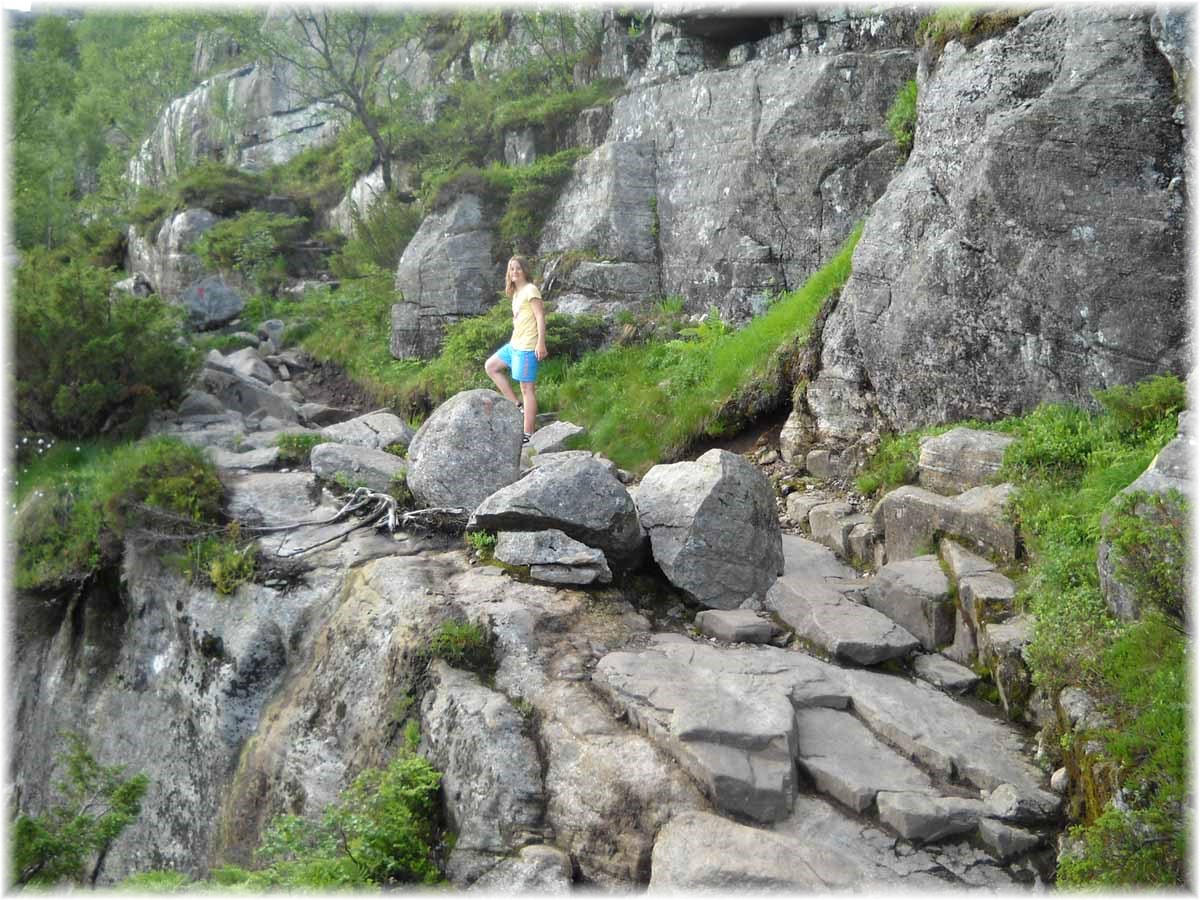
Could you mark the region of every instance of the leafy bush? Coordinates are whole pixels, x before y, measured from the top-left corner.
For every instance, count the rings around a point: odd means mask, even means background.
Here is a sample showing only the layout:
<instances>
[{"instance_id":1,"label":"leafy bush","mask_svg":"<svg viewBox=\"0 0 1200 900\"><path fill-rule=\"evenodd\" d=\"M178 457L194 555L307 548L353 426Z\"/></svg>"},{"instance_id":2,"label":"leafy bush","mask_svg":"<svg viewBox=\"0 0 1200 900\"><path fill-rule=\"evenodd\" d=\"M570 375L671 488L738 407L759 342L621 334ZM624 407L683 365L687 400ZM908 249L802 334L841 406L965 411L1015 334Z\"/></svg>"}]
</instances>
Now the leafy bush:
<instances>
[{"instance_id":1,"label":"leafy bush","mask_svg":"<svg viewBox=\"0 0 1200 900\"><path fill-rule=\"evenodd\" d=\"M1106 413L1111 427L1119 437L1125 440L1169 440L1175 433L1176 417L1186 406L1185 384L1178 378L1170 375L1161 375L1145 379L1135 385L1124 385L1096 391L1094 396Z\"/></svg>"},{"instance_id":2,"label":"leafy bush","mask_svg":"<svg viewBox=\"0 0 1200 900\"><path fill-rule=\"evenodd\" d=\"M77 465L64 458L58 467L45 466L39 478L24 482L22 508L17 520L16 587L23 589L49 588L64 582L85 580L95 570L117 561L121 540L129 527L166 531L180 528L180 521L202 528L211 526L218 518L222 489L211 464L199 449L165 437L144 442L92 449ZM66 457L71 451L64 447L57 457Z\"/></svg>"},{"instance_id":3,"label":"leafy bush","mask_svg":"<svg viewBox=\"0 0 1200 900\"><path fill-rule=\"evenodd\" d=\"M253 580L257 563L253 540L243 538L237 523L233 523L220 535L209 535L190 544L179 564L185 576L194 583L208 584L220 595L230 595L242 584Z\"/></svg>"},{"instance_id":4,"label":"leafy bush","mask_svg":"<svg viewBox=\"0 0 1200 900\"><path fill-rule=\"evenodd\" d=\"M886 117L886 124L898 148L906 155L912 148L917 117L918 86L915 80L909 80L901 88L888 110Z\"/></svg>"},{"instance_id":5,"label":"leafy bush","mask_svg":"<svg viewBox=\"0 0 1200 900\"><path fill-rule=\"evenodd\" d=\"M389 197L374 203L364 215L354 215L355 228L354 235L333 259L331 265L334 275L340 279L356 278L381 273L393 274L405 249L418 229L422 220L422 213L419 206Z\"/></svg>"},{"instance_id":6,"label":"leafy bush","mask_svg":"<svg viewBox=\"0 0 1200 900\"><path fill-rule=\"evenodd\" d=\"M325 812L319 822L290 815L276 817L266 831L256 857L265 866L243 882L250 888L327 888L371 885L388 886L409 883L432 884L441 880L433 855L437 795L441 776L410 744L384 769L364 770Z\"/></svg>"},{"instance_id":7,"label":"leafy bush","mask_svg":"<svg viewBox=\"0 0 1200 900\"><path fill-rule=\"evenodd\" d=\"M1188 561L1186 527L1189 506L1183 494L1173 489L1166 494L1136 491L1120 495L1104 529L1104 538L1112 544L1116 578L1130 590L1143 608L1154 607L1181 632L1185 630L1185 617L1188 601L1186 571Z\"/></svg>"},{"instance_id":8,"label":"leafy bush","mask_svg":"<svg viewBox=\"0 0 1200 900\"><path fill-rule=\"evenodd\" d=\"M193 248L210 270L236 271L260 292L274 295L286 274L286 264L281 251L294 240L306 222L304 218L284 216L259 210L251 210L233 218L220 221L202 235Z\"/></svg>"},{"instance_id":9,"label":"leafy bush","mask_svg":"<svg viewBox=\"0 0 1200 900\"><path fill-rule=\"evenodd\" d=\"M149 785L149 779L143 774L128 776L123 766L104 766L95 759L82 735L72 733L63 735L67 747L56 756L63 771L62 780L56 782L57 802L39 815L18 812L10 834L12 845L12 885L17 886L29 885L52 886L64 880L82 883L86 877L85 866L97 856L105 853L113 841L140 815L142 799Z\"/></svg>"},{"instance_id":10,"label":"leafy bush","mask_svg":"<svg viewBox=\"0 0 1200 900\"><path fill-rule=\"evenodd\" d=\"M67 437L84 437L101 433L128 434L140 432L150 411L180 399L195 361L189 349L178 341L182 334L181 311L156 297L138 298L122 295L110 298L113 274L76 262L61 266L48 263L42 254L28 254L17 271L15 298L15 344L22 350L16 357L17 425L25 431Z\"/></svg>"},{"instance_id":11,"label":"leafy bush","mask_svg":"<svg viewBox=\"0 0 1200 900\"><path fill-rule=\"evenodd\" d=\"M135 199L130 212L130 219L148 239L155 239L163 221L174 212L189 208L203 208L222 218L253 208L265 199L269 190L265 179L210 160L204 160L186 171L167 189L142 188Z\"/></svg>"},{"instance_id":12,"label":"leafy bush","mask_svg":"<svg viewBox=\"0 0 1200 900\"><path fill-rule=\"evenodd\" d=\"M619 94L625 85L620 79L608 79L593 82L585 86L547 94L535 94L508 101L499 105L494 113L493 126L498 131L536 125L548 125L553 127L570 121L584 109L606 103Z\"/></svg>"},{"instance_id":13,"label":"leafy bush","mask_svg":"<svg viewBox=\"0 0 1200 900\"><path fill-rule=\"evenodd\" d=\"M1028 13L1028 9L1012 8L986 8L971 6L945 6L922 19L917 28L916 37L917 44L927 46L936 58L949 41L956 40L969 47L1012 28Z\"/></svg>"},{"instance_id":14,"label":"leafy bush","mask_svg":"<svg viewBox=\"0 0 1200 900\"><path fill-rule=\"evenodd\" d=\"M429 643L429 654L434 658L440 659L452 666L474 672L486 679L494 674L497 663L494 657L491 633L480 624L462 620L451 620L444 623L434 635Z\"/></svg>"},{"instance_id":15,"label":"leafy bush","mask_svg":"<svg viewBox=\"0 0 1200 900\"><path fill-rule=\"evenodd\" d=\"M466 532L465 538L467 543L478 555L482 560L487 561L493 559L497 539L495 534L483 531Z\"/></svg>"},{"instance_id":16,"label":"leafy bush","mask_svg":"<svg viewBox=\"0 0 1200 900\"><path fill-rule=\"evenodd\" d=\"M275 441L279 449L279 461L288 465L301 465L306 466L310 464L311 452L314 447L323 443L330 442L330 439L321 434L313 433L281 433Z\"/></svg>"}]
</instances>

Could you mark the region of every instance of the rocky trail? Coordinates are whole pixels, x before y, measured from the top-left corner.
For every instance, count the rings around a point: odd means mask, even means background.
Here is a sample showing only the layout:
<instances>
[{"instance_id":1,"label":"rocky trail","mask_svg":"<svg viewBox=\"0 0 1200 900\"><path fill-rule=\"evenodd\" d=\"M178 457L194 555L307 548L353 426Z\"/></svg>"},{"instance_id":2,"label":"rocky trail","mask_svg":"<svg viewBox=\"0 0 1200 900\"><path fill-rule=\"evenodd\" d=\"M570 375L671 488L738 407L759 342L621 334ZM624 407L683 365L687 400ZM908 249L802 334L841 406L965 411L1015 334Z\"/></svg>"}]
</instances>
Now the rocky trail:
<instances>
[{"instance_id":1,"label":"rocky trail","mask_svg":"<svg viewBox=\"0 0 1200 900\"><path fill-rule=\"evenodd\" d=\"M289 577L239 590L240 621L230 623L217 604L189 604L174 643L217 642L222 653L208 675L211 714L226 723L211 736L234 772L228 787L212 786L221 824L210 857L246 861L261 825L276 811L317 811L358 767L385 762L406 716L419 715L425 753L443 771L446 814L458 837L447 868L454 884L491 889L565 889L573 882L660 889L753 887L797 889L1006 887L1037 884L1052 868L1061 801L1032 759L1031 733L1004 717L1004 706L975 699L973 661L998 671L1021 644L1020 625L1002 613L1013 584L975 549L1004 560L1015 538L998 523L1003 490L979 484L948 496L915 486L888 495L872 517L820 487L776 498L762 473L726 450L651 471L640 483L587 451L560 451L559 442L577 427L559 423L541 429L505 488L468 486L469 459L438 460L449 493L475 490L473 527L499 531L498 566L480 564L459 536L362 529L286 562ZM323 520L339 507L337 476L383 491L400 470L418 495L431 442L388 413L364 414L307 402L293 384L310 363L266 339L261 349L211 356L194 393L155 429L209 449L229 490L229 513L243 522L273 525ZM437 661L420 674L417 652L438 624L456 617L488 624L499 666L491 683ZM479 432L454 434L454 423L491 415L489 455L499 458L521 430L515 410L488 391L470 391L447 402L470 407L471 416L435 414L427 424L445 443L480 444ZM930 455L921 479L983 480L996 447L974 432ZM663 497L692 498L691 539L671 559L654 538ZM340 441L315 447L311 469L280 469L275 441L280 433L314 433ZM337 526L321 525L262 538L266 559L330 537ZM737 577L767 586L740 599L716 591L688 623L688 609L710 584ZM639 513L657 562L673 583L630 574L644 555ZM741 541L754 576L689 552L716 555ZM737 474L704 487L694 469L714 460ZM767 496L772 522L742 522ZM410 447L406 460L379 449L400 442Z\"/></svg>"}]
</instances>

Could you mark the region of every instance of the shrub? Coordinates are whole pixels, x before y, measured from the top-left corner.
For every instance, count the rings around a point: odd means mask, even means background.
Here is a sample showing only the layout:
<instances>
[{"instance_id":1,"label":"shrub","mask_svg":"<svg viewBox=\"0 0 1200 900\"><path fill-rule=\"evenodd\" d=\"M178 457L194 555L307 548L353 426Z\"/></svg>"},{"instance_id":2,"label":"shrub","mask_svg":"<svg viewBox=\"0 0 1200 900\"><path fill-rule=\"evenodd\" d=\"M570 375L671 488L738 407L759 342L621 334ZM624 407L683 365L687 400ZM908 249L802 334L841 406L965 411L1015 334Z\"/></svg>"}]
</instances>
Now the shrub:
<instances>
[{"instance_id":1,"label":"shrub","mask_svg":"<svg viewBox=\"0 0 1200 900\"><path fill-rule=\"evenodd\" d=\"M17 270L15 298L15 343L21 350L16 359L16 393L18 426L27 432L48 433L61 437L85 437L101 433L128 434L140 432L150 411L180 399L195 361L191 350L182 344L182 313L158 297L138 298L122 295L110 298L113 274L76 262L61 266L47 263L42 254L30 254Z\"/></svg>"},{"instance_id":2,"label":"shrub","mask_svg":"<svg viewBox=\"0 0 1200 900\"><path fill-rule=\"evenodd\" d=\"M311 433L281 433L275 441L279 449L279 461L288 465L310 465L311 452L314 447L323 443L330 442L330 439L321 434Z\"/></svg>"},{"instance_id":3,"label":"shrub","mask_svg":"<svg viewBox=\"0 0 1200 900\"><path fill-rule=\"evenodd\" d=\"M340 279L356 278L379 273L393 274L404 251L421 224L422 214L420 206L389 197L376 202L363 214L354 214L355 232L331 262L332 272Z\"/></svg>"},{"instance_id":4,"label":"shrub","mask_svg":"<svg viewBox=\"0 0 1200 900\"><path fill-rule=\"evenodd\" d=\"M16 586L21 589L49 588L65 582L85 580L95 570L117 561L121 540L131 526L147 532L172 533L189 528L207 529L216 523L223 491L211 464L198 449L172 439L158 438L142 443L90 448L76 466L69 459L70 449L65 447L56 455L63 464L44 468L21 487L25 495L17 522Z\"/></svg>"},{"instance_id":5,"label":"shrub","mask_svg":"<svg viewBox=\"0 0 1200 900\"><path fill-rule=\"evenodd\" d=\"M260 292L274 294L286 274L286 266L282 251L297 235L306 222L304 218L284 216L259 210L251 210L231 219L220 221L202 235L193 248L210 269L237 272Z\"/></svg>"},{"instance_id":6,"label":"shrub","mask_svg":"<svg viewBox=\"0 0 1200 900\"><path fill-rule=\"evenodd\" d=\"M497 539L494 534L482 531L466 532L465 539L468 544L478 555L482 560L487 561L493 558Z\"/></svg>"},{"instance_id":7,"label":"shrub","mask_svg":"<svg viewBox=\"0 0 1200 900\"><path fill-rule=\"evenodd\" d=\"M1132 592L1142 609L1152 607L1160 611L1175 628L1184 632L1188 597L1186 580L1187 552L1186 527L1189 506L1183 494L1173 488L1166 495L1141 491L1120 495L1104 529L1104 538L1112 544L1116 578Z\"/></svg>"},{"instance_id":8,"label":"shrub","mask_svg":"<svg viewBox=\"0 0 1200 900\"><path fill-rule=\"evenodd\" d=\"M149 785L149 779L143 774L128 776L122 766L104 766L95 759L82 735L67 732L63 737L67 747L58 754L57 761L64 773L55 786L59 798L45 813L35 816L18 812L10 834L12 845L12 884L16 886L31 885L52 886L64 879L82 883L86 876L85 865L98 855L103 855L114 840L140 815L142 799Z\"/></svg>"},{"instance_id":9,"label":"shrub","mask_svg":"<svg viewBox=\"0 0 1200 900\"><path fill-rule=\"evenodd\" d=\"M267 829L256 857L266 866L243 882L250 888L285 887L323 888L372 885L387 886L408 883L434 884L441 879L433 857L437 795L441 776L427 761L416 753L411 741L385 769L367 769L325 810L320 822L289 815L276 817Z\"/></svg>"},{"instance_id":10,"label":"shrub","mask_svg":"<svg viewBox=\"0 0 1200 900\"><path fill-rule=\"evenodd\" d=\"M476 623L463 620L451 620L444 623L434 635L429 643L429 652L432 657L440 659L452 666L474 672L487 680L495 673L497 663L494 657L491 634L486 628Z\"/></svg>"},{"instance_id":11,"label":"shrub","mask_svg":"<svg viewBox=\"0 0 1200 900\"><path fill-rule=\"evenodd\" d=\"M915 80L909 80L902 86L887 113L886 124L897 146L906 157L913 145L917 115L918 86Z\"/></svg>"},{"instance_id":12,"label":"shrub","mask_svg":"<svg viewBox=\"0 0 1200 900\"><path fill-rule=\"evenodd\" d=\"M916 31L917 44L927 46L936 58L949 41L956 40L970 47L988 38L999 34L1015 26L1028 11L1016 8L998 8L988 9L966 6L945 6L922 19Z\"/></svg>"},{"instance_id":13,"label":"shrub","mask_svg":"<svg viewBox=\"0 0 1200 900\"><path fill-rule=\"evenodd\" d=\"M191 543L178 563L185 576L194 583L210 585L218 594L226 596L233 593L240 585L253 580L257 563L253 540L247 540L242 537L237 523L233 523L220 535L210 535Z\"/></svg>"},{"instance_id":14,"label":"shrub","mask_svg":"<svg viewBox=\"0 0 1200 900\"><path fill-rule=\"evenodd\" d=\"M1108 415L1110 424L1116 435L1125 440L1168 439L1175 434L1177 414L1186 407L1185 384L1173 375L1161 375L1145 379L1135 385L1124 385L1093 392L1097 401Z\"/></svg>"}]
</instances>

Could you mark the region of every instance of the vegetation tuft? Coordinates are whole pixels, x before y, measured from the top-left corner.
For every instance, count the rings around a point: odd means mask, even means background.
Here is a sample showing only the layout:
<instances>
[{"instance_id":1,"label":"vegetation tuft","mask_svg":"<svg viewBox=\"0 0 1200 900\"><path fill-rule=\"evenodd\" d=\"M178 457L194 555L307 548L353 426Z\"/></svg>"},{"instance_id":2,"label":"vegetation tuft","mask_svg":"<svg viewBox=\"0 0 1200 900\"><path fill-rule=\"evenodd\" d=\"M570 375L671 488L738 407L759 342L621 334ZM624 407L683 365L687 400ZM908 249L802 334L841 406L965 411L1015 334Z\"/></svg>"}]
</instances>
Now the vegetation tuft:
<instances>
[{"instance_id":1,"label":"vegetation tuft","mask_svg":"<svg viewBox=\"0 0 1200 900\"><path fill-rule=\"evenodd\" d=\"M918 87L915 80L909 80L901 88L888 110L886 117L887 127L900 151L907 157L913 146L917 116Z\"/></svg>"},{"instance_id":2,"label":"vegetation tuft","mask_svg":"<svg viewBox=\"0 0 1200 900\"><path fill-rule=\"evenodd\" d=\"M497 666L493 648L493 639L491 633L484 625L464 620L451 620L444 623L431 639L428 650L431 657L439 659L454 667L474 672L486 681L494 676Z\"/></svg>"},{"instance_id":3,"label":"vegetation tuft","mask_svg":"<svg viewBox=\"0 0 1200 900\"><path fill-rule=\"evenodd\" d=\"M1029 12L1029 8L987 8L971 6L945 6L926 16L918 25L916 36L917 43L930 49L934 56L938 56L949 42L956 40L968 48L1008 30L1014 26Z\"/></svg>"}]
</instances>

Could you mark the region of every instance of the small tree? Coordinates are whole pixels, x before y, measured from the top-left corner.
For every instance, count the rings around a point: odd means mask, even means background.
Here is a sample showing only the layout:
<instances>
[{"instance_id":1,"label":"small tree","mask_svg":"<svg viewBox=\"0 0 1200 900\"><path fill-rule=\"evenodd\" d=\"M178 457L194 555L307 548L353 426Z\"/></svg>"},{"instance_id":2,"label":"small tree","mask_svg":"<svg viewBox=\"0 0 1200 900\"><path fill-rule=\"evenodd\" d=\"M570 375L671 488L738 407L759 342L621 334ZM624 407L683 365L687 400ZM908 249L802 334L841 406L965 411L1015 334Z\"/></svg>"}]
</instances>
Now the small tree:
<instances>
[{"instance_id":1,"label":"small tree","mask_svg":"<svg viewBox=\"0 0 1200 900\"><path fill-rule=\"evenodd\" d=\"M316 7L288 7L281 18L269 17L253 36L258 46L272 60L286 63L294 68L296 80L292 87L307 103L326 102L347 113L365 129L375 148L386 192L393 193L392 161L395 157L393 138L386 133L385 61L392 52L402 46L411 36L401 16L380 14L370 11L338 11Z\"/></svg>"},{"instance_id":2,"label":"small tree","mask_svg":"<svg viewBox=\"0 0 1200 900\"><path fill-rule=\"evenodd\" d=\"M50 886L64 880L94 884L109 848L122 831L140 815L142 800L150 780L142 773L127 777L123 766L103 766L95 759L82 736L76 733L65 733L67 747L58 757L59 764L65 769L65 777L54 785L61 800L40 816L18 813L12 829L12 868L13 886L34 885Z\"/></svg>"}]
</instances>

